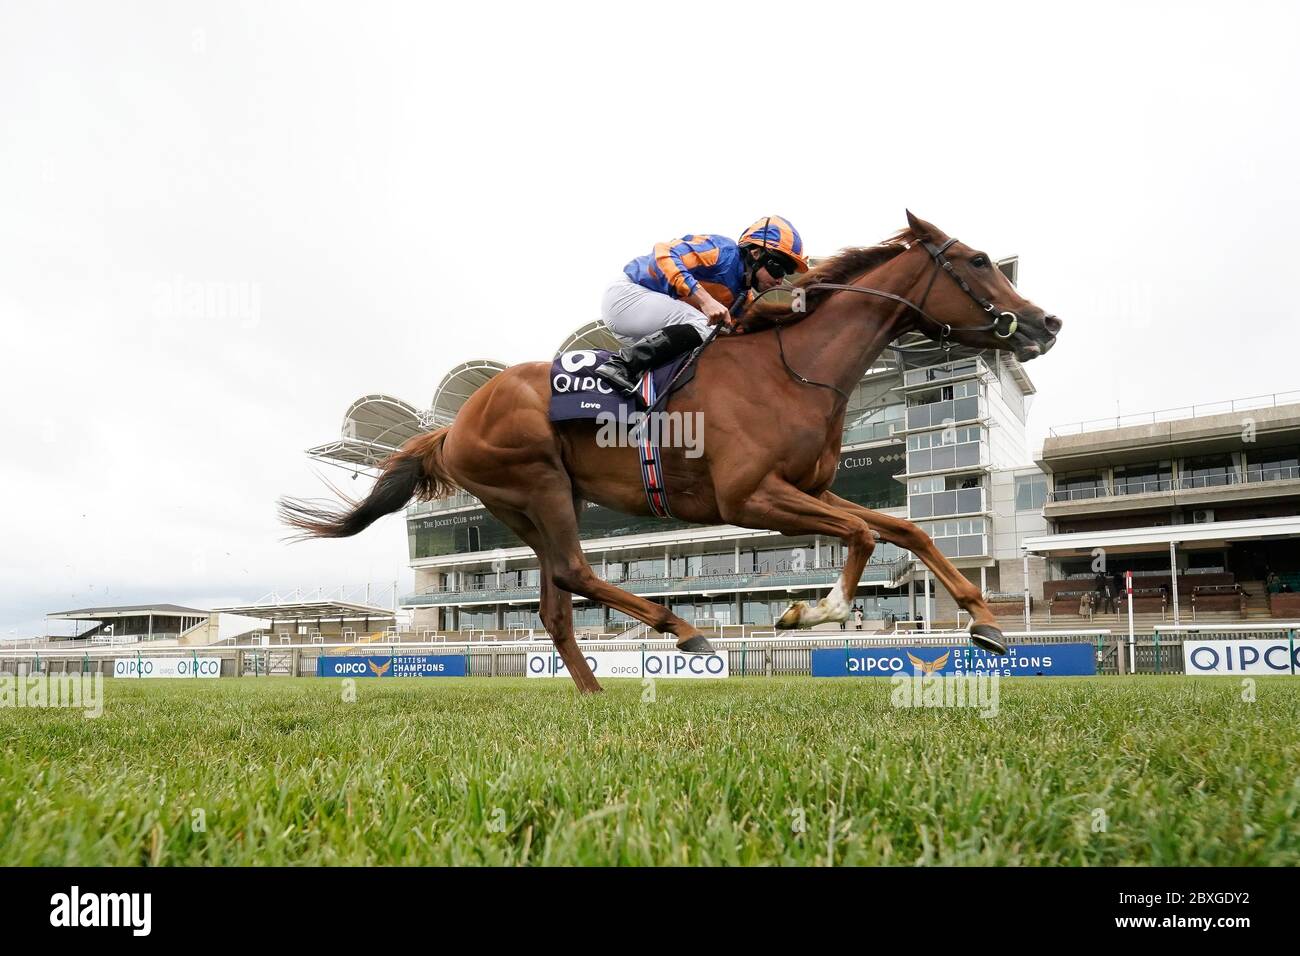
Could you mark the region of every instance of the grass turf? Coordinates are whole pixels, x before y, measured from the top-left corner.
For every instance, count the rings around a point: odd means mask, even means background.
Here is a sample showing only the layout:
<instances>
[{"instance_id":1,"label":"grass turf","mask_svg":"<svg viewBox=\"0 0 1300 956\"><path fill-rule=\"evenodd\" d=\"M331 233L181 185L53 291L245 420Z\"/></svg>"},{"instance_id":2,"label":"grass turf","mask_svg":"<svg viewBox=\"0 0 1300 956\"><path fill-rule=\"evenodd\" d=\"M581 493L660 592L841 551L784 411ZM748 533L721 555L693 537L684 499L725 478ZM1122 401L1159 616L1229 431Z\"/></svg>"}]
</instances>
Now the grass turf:
<instances>
[{"instance_id":1,"label":"grass turf","mask_svg":"<svg viewBox=\"0 0 1300 956\"><path fill-rule=\"evenodd\" d=\"M889 680L788 678L658 682L653 703L636 681L611 681L600 698L578 698L568 681L482 678L357 680L355 702L344 701L339 680L281 678L198 681L106 681L106 710L97 720L71 710L0 708L0 865L388 864L1027 864L1300 865L1300 680L1259 678L1254 702L1243 701L1242 682L1225 677L1004 679L998 716L985 720L975 710L894 708Z\"/></svg>"}]
</instances>

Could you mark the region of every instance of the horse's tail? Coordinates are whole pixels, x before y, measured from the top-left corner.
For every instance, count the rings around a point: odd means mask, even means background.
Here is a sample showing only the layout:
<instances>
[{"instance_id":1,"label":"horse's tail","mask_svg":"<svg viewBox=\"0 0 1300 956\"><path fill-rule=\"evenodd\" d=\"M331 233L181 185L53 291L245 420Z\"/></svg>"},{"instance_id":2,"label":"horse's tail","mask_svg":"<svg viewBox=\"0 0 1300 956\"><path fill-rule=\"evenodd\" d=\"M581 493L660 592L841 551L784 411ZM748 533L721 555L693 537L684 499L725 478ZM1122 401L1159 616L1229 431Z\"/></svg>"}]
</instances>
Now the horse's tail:
<instances>
[{"instance_id":1,"label":"horse's tail","mask_svg":"<svg viewBox=\"0 0 1300 956\"><path fill-rule=\"evenodd\" d=\"M302 532L297 538L335 538L356 535L382 516L401 510L414 496L423 501L446 497L456 490L443 461L443 446L449 428L445 427L411 439L381 464L381 474L368 495L359 502L340 494L345 504L322 503L286 497L279 501L279 516L282 522Z\"/></svg>"}]
</instances>

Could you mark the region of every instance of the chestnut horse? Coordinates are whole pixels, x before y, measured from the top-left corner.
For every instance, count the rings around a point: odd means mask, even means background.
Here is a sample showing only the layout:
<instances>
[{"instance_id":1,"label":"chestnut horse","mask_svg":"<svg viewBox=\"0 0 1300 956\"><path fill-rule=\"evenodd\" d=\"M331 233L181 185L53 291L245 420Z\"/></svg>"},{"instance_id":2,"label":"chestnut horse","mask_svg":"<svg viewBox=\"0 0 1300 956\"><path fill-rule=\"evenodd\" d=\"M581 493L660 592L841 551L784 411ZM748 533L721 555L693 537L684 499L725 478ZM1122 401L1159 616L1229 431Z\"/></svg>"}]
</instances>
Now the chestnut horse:
<instances>
[{"instance_id":1,"label":"chestnut horse","mask_svg":"<svg viewBox=\"0 0 1300 956\"><path fill-rule=\"evenodd\" d=\"M777 623L783 629L844 620L877 537L910 552L926 565L972 619L971 641L989 651L1006 653L1001 632L984 598L914 523L857 505L831 493L842 439L848 395L884 349L904 333L917 331L946 344L1011 351L1024 362L1050 349L1062 323L1019 295L988 255L956 241L908 212L909 227L882 245L846 250L795 280L792 304L755 303L744 321L743 334L719 336L699 354L696 377L667 398L667 412L701 413L703 449L662 448L664 479L676 518L703 524L725 523L795 536L825 535L842 540L848 549L840 580L817 604L794 602ZM380 477L366 498L340 506L282 499L281 519L310 537L349 537L416 498L430 501L464 488L535 551L540 563L540 616L563 662L582 693L601 690L573 635L571 594L578 594L675 636L678 649L688 653L712 653L710 644L692 625L663 606L604 581L593 572L580 548L579 513L585 500L629 514L649 514L636 447L600 447L595 422L550 422L549 361L516 365L497 374L470 397L451 425L412 439L383 463Z\"/></svg>"}]
</instances>

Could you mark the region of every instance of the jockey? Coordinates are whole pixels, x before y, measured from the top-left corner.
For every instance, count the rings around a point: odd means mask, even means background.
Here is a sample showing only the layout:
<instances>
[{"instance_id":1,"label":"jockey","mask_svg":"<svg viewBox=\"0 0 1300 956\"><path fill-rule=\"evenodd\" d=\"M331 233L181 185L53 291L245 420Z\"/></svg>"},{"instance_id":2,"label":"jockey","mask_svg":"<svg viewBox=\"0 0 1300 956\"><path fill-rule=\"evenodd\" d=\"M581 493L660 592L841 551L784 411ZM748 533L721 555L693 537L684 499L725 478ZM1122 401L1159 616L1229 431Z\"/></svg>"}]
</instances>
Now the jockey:
<instances>
[{"instance_id":1,"label":"jockey","mask_svg":"<svg viewBox=\"0 0 1300 956\"><path fill-rule=\"evenodd\" d=\"M755 289L761 293L778 285L787 274L809 271L800 235L789 221L775 215L754 222L736 242L723 236L695 234L655 245L652 253L632 260L624 269L624 275L606 290L602 304L602 320L624 347L594 371L629 395L635 393L640 374L702 344L710 326L722 321L729 327L753 298Z\"/></svg>"}]
</instances>

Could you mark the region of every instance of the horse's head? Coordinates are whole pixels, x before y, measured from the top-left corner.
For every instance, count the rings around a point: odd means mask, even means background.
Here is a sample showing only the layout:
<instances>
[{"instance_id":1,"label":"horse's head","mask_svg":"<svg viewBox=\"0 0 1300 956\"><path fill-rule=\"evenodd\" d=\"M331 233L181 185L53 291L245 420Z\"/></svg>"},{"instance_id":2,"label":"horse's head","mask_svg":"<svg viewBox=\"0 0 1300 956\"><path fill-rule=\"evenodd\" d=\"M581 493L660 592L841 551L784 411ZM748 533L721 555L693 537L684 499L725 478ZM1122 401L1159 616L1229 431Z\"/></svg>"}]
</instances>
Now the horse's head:
<instances>
[{"instance_id":1,"label":"horse's head","mask_svg":"<svg viewBox=\"0 0 1300 956\"><path fill-rule=\"evenodd\" d=\"M1018 360L1024 362L1046 353L1054 344L1063 322L1020 295L987 254L949 237L936 227L907 212L911 235L921 244L931 262L914 293L925 312L942 326L948 326L947 338L973 348L991 348L1013 352ZM943 333L925 323L920 330L937 337Z\"/></svg>"}]
</instances>

